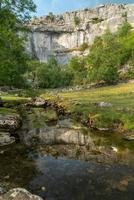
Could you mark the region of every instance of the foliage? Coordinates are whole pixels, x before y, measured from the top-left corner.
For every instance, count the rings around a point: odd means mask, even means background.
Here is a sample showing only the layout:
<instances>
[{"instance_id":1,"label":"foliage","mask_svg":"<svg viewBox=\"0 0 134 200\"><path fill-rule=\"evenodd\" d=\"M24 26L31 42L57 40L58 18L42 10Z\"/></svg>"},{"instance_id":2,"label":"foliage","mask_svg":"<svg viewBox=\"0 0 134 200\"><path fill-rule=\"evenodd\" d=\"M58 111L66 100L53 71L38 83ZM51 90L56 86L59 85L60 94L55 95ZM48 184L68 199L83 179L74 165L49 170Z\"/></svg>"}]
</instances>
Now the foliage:
<instances>
[{"instance_id":1,"label":"foliage","mask_svg":"<svg viewBox=\"0 0 134 200\"><path fill-rule=\"evenodd\" d=\"M93 46L91 48L89 56L88 54L89 72L89 78L91 81L95 81L99 82L100 81L104 81L111 84L111 83L115 83L118 79L118 67L119 67L121 63L121 59L122 49L120 43L117 41L115 36L108 31L101 37L97 37L94 42Z\"/></svg>"},{"instance_id":2,"label":"foliage","mask_svg":"<svg viewBox=\"0 0 134 200\"><path fill-rule=\"evenodd\" d=\"M0 0L0 10L8 10L9 12L14 14L17 18L17 19L21 20L25 20L29 19L30 15L28 14L31 12L35 12L36 8L35 3L34 5L33 0Z\"/></svg>"},{"instance_id":3,"label":"foliage","mask_svg":"<svg viewBox=\"0 0 134 200\"><path fill-rule=\"evenodd\" d=\"M53 13L51 11L46 18L46 19L51 21L52 23L54 21L55 17Z\"/></svg>"},{"instance_id":4,"label":"foliage","mask_svg":"<svg viewBox=\"0 0 134 200\"><path fill-rule=\"evenodd\" d=\"M132 26L125 20L122 25L118 28L117 34L119 37L123 37L128 35L130 33Z\"/></svg>"},{"instance_id":5,"label":"foliage","mask_svg":"<svg viewBox=\"0 0 134 200\"><path fill-rule=\"evenodd\" d=\"M17 20L14 14L9 11L10 10L4 9L0 9L0 27L1 25L0 32L0 73L0 85L6 85L19 87L23 85L24 84L22 74L24 74L24 73L26 69L26 64L27 56L25 53L23 45L23 39L19 37L16 31L16 22Z\"/></svg>"},{"instance_id":6,"label":"foliage","mask_svg":"<svg viewBox=\"0 0 134 200\"><path fill-rule=\"evenodd\" d=\"M75 26L79 26L81 21L79 17L77 16L74 17L74 22Z\"/></svg>"},{"instance_id":7,"label":"foliage","mask_svg":"<svg viewBox=\"0 0 134 200\"><path fill-rule=\"evenodd\" d=\"M89 45L87 43L83 43L82 45L81 43L80 50L80 51L84 51L89 48Z\"/></svg>"},{"instance_id":8,"label":"foliage","mask_svg":"<svg viewBox=\"0 0 134 200\"><path fill-rule=\"evenodd\" d=\"M87 77L87 73L86 62L84 58L78 57L76 56L72 58L69 63L69 69L73 75L73 82L74 86L76 84L80 85L78 84L84 84L86 81Z\"/></svg>"},{"instance_id":9,"label":"foliage","mask_svg":"<svg viewBox=\"0 0 134 200\"><path fill-rule=\"evenodd\" d=\"M29 18L29 12L34 12L35 10L35 6L32 0L0 0L0 72L1 70L0 77L0 85L5 85L19 87L24 86L23 78L23 74L25 73L27 66L26 67L26 62L28 58L25 52L24 45L24 38L20 37L18 33L18 28L17 28L20 22L23 22Z\"/></svg>"},{"instance_id":10,"label":"foliage","mask_svg":"<svg viewBox=\"0 0 134 200\"><path fill-rule=\"evenodd\" d=\"M49 63L41 63L35 60L36 61L32 61L28 62L28 71L25 75L26 80L28 80L29 85L36 88L40 87L41 88L54 88L68 86L70 83L72 78L72 74L63 66L59 65L54 57L51 57L48 62Z\"/></svg>"}]
</instances>

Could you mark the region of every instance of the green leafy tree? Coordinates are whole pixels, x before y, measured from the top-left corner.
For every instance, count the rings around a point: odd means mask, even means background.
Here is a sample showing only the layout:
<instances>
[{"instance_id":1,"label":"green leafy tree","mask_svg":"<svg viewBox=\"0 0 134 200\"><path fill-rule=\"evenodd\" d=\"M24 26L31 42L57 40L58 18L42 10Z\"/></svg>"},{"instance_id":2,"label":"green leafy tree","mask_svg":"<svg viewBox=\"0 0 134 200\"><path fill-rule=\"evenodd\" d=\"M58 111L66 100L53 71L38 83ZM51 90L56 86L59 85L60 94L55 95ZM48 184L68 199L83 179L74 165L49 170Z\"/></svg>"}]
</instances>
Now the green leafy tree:
<instances>
[{"instance_id":1,"label":"green leafy tree","mask_svg":"<svg viewBox=\"0 0 134 200\"><path fill-rule=\"evenodd\" d=\"M95 81L99 82L100 81L104 81L110 84L113 83L115 83L118 79L118 69L121 63L122 47L120 43L118 41L115 35L113 35L108 29L105 34L101 37L98 37L96 38L88 56L89 70L89 78L91 81Z\"/></svg>"},{"instance_id":2,"label":"green leafy tree","mask_svg":"<svg viewBox=\"0 0 134 200\"><path fill-rule=\"evenodd\" d=\"M65 66L63 66L59 65L56 59L52 56L49 60L48 63L41 63L38 61L29 61L28 64L28 70L25 75L26 81L28 82L29 86L31 86L35 88L55 88L62 87L70 85L70 83L72 79L72 75Z\"/></svg>"},{"instance_id":3,"label":"green leafy tree","mask_svg":"<svg viewBox=\"0 0 134 200\"><path fill-rule=\"evenodd\" d=\"M35 12L36 8L36 6L33 2L33 0L0 0L0 10L7 10L14 14L17 18L18 19L22 21L22 20L26 20L29 19L30 15L30 12Z\"/></svg>"},{"instance_id":4,"label":"green leafy tree","mask_svg":"<svg viewBox=\"0 0 134 200\"><path fill-rule=\"evenodd\" d=\"M20 37L18 33L18 24L22 22L23 22L29 18L29 14L31 11L35 11L35 5L34 5L32 0L0 0L0 73L0 85L6 85L19 87L23 85L24 84L23 79L23 74L25 73L26 69L26 62L28 58L25 52L24 45L24 38Z\"/></svg>"},{"instance_id":5,"label":"green leafy tree","mask_svg":"<svg viewBox=\"0 0 134 200\"><path fill-rule=\"evenodd\" d=\"M22 85L23 81L21 80L23 79L22 75L25 71L26 69L26 65L27 55L26 55L24 50L23 39L18 37L18 35L16 32L16 19L15 15L7 10L3 9L1 9L0 12L0 26L1 24L0 33L0 84L2 85L17 86L17 87Z\"/></svg>"},{"instance_id":6,"label":"green leafy tree","mask_svg":"<svg viewBox=\"0 0 134 200\"><path fill-rule=\"evenodd\" d=\"M72 73L74 78L73 77L73 82L74 86L76 84L81 85L79 84L84 84L86 82L87 78L87 70L86 63L85 59L77 56L73 57L70 61L69 66L69 68Z\"/></svg>"}]
</instances>

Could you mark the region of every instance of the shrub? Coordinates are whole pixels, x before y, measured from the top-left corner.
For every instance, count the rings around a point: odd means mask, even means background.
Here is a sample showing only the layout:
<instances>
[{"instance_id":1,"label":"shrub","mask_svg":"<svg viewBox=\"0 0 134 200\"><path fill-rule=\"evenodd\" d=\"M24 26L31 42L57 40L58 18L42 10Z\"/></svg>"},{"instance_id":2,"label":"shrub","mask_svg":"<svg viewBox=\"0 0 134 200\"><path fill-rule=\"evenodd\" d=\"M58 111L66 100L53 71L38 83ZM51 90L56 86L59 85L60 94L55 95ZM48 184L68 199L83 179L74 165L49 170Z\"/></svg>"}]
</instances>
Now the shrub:
<instances>
[{"instance_id":1,"label":"shrub","mask_svg":"<svg viewBox=\"0 0 134 200\"><path fill-rule=\"evenodd\" d=\"M75 26L79 26L81 21L79 17L75 16L74 18L74 22Z\"/></svg>"},{"instance_id":2,"label":"shrub","mask_svg":"<svg viewBox=\"0 0 134 200\"><path fill-rule=\"evenodd\" d=\"M81 43L80 50L80 51L84 51L89 48L89 45L87 43L83 43L82 45Z\"/></svg>"}]
</instances>

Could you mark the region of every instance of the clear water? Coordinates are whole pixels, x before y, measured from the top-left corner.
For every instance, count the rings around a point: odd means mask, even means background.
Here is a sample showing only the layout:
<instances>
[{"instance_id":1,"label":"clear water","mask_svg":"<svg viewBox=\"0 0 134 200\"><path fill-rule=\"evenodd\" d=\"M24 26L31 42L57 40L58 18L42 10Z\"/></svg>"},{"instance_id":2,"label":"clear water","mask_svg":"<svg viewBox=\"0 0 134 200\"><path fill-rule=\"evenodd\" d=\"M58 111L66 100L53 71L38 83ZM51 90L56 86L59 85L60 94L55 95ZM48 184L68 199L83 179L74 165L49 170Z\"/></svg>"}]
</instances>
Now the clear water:
<instances>
[{"instance_id":1,"label":"clear water","mask_svg":"<svg viewBox=\"0 0 134 200\"><path fill-rule=\"evenodd\" d=\"M9 146L0 148L0 185L6 188L7 190L16 187L24 187L33 193L41 196L47 200L123 200L133 200L134 198L134 143L122 140L121 135L108 133L108 135L95 133L89 133L90 136L96 147L103 147L103 154L110 155L107 160L100 152L89 149L84 146L80 147L77 145L51 145L26 146L21 140ZM112 153L108 150L115 146L119 151Z\"/></svg>"}]
</instances>

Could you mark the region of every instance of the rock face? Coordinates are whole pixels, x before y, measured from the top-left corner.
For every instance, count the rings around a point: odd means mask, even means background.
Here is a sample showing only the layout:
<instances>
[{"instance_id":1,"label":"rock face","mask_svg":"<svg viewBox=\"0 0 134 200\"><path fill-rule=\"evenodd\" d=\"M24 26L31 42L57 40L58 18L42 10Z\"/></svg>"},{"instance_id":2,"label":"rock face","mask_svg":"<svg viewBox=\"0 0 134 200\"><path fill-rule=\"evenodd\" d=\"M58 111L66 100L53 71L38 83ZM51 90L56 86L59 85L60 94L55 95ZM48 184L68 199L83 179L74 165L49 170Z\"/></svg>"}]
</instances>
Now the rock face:
<instances>
[{"instance_id":1,"label":"rock face","mask_svg":"<svg viewBox=\"0 0 134 200\"><path fill-rule=\"evenodd\" d=\"M114 33L122 23L127 18L128 22L134 27L134 4L126 4L128 5L123 4L119 5L113 4L108 5L103 5L93 9L88 8L83 10L68 13L68 12L62 15L54 16L49 16L37 18L32 20L28 26L30 27L31 31L27 34L28 40L26 45L26 49L29 55L35 57L41 61L45 62L49 59L51 55L55 55L58 61L63 64L67 63L70 58L75 55L83 56L81 55L87 55L88 50L80 51L80 47L83 43L87 43L89 47L93 42L95 37L103 34L108 27ZM79 19L79 24L76 25L75 20L76 18Z\"/></svg>"},{"instance_id":2,"label":"rock face","mask_svg":"<svg viewBox=\"0 0 134 200\"><path fill-rule=\"evenodd\" d=\"M8 192L2 196L0 196L0 200L43 200L42 198L37 196L33 195L26 190L22 188L15 188L17 189L13 189Z\"/></svg>"}]
</instances>

